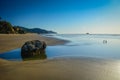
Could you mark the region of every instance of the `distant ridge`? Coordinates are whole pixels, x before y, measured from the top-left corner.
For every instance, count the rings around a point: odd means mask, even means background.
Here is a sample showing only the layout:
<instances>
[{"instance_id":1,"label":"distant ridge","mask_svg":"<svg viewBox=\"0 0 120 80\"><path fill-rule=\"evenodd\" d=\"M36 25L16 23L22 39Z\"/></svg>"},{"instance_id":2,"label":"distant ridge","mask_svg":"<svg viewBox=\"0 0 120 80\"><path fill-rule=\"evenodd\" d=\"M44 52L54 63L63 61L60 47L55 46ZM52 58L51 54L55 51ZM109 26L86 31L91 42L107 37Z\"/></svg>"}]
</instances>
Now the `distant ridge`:
<instances>
[{"instance_id":1,"label":"distant ridge","mask_svg":"<svg viewBox=\"0 0 120 80\"><path fill-rule=\"evenodd\" d=\"M24 27L18 26L12 26L12 24L11 23L6 21L0 20L0 34L19 34L32 33L45 34L50 34L48 33L55 34L57 33L55 32L46 30L38 28L34 28L30 29Z\"/></svg>"},{"instance_id":2,"label":"distant ridge","mask_svg":"<svg viewBox=\"0 0 120 80\"><path fill-rule=\"evenodd\" d=\"M45 34L50 34L48 33L58 34L56 32L50 31L44 29L36 28L31 28L31 29L19 26L13 26L19 28L23 30L27 33L32 33Z\"/></svg>"}]
</instances>

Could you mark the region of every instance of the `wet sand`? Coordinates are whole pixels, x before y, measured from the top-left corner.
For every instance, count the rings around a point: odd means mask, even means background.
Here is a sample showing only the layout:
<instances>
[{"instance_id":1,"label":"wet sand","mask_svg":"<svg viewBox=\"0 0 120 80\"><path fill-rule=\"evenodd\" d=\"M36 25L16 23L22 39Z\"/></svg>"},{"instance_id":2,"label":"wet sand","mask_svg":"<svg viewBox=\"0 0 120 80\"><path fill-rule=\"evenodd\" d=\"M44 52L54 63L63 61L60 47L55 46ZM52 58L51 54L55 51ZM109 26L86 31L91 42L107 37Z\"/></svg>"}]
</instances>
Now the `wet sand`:
<instances>
[{"instance_id":1,"label":"wet sand","mask_svg":"<svg viewBox=\"0 0 120 80\"><path fill-rule=\"evenodd\" d=\"M59 59L42 60L27 61L19 62L12 62L0 59L0 80L120 80L120 61L116 60L105 60L90 58L57 58Z\"/></svg>"},{"instance_id":2,"label":"wet sand","mask_svg":"<svg viewBox=\"0 0 120 80\"><path fill-rule=\"evenodd\" d=\"M54 38L46 37L36 34L0 34L0 53L6 52L10 50L22 47L22 46L26 41L35 40L39 40L44 41L48 44L46 45L60 45L65 43L69 41L63 40L62 40Z\"/></svg>"}]
</instances>

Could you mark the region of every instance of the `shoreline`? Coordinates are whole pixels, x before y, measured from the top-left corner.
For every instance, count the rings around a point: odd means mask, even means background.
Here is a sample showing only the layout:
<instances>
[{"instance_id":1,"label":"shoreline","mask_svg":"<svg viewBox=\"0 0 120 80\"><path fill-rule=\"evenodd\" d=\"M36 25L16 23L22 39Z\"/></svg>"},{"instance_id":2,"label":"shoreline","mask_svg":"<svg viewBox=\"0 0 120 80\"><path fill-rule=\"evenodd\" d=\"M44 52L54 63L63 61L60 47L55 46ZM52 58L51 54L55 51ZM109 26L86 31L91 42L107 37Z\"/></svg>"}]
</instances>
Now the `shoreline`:
<instances>
[{"instance_id":1,"label":"shoreline","mask_svg":"<svg viewBox=\"0 0 120 80\"><path fill-rule=\"evenodd\" d=\"M120 80L120 73L119 69L120 65L120 61L116 60L108 60L92 58L56 58L58 59L41 60L35 60L19 62L15 61L14 62L1 59L0 60L0 76L1 80L41 80L39 79L44 80Z\"/></svg>"},{"instance_id":2,"label":"shoreline","mask_svg":"<svg viewBox=\"0 0 120 80\"><path fill-rule=\"evenodd\" d=\"M35 40L45 41L48 46L58 45L62 45L68 42L69 42L69 41L56 38L48 37L43 36L39 34L37 34L31 33L33 34L29 33L27 34L0 34L0 53L2 53L15 49L23 47L22 46L26 41Z\"/></svg>"},{"instance_id":3,"label":"shoreline","mask_svg":"<svg viewBox=\"0 0 120 80\"><path fill-rule=\"evenodd\" d=\"M0 80L120 80L120 60L102 59L98 58L84 57L59 57L55 58L42 60L38 60L20 61L10 61L2 59L0 59ZM67 43L68 41L56 38L41 36L43 35L33 34L5 34L1 35L0 33L0 39L1 43L0 44L0 48L3 47L7 48L11 48L11 46L13 46L12 48L15 49L14 47L18 47L23 45L25 41L29 40L33 40L36 39L45 41L47 44L48 45L59 45Z\"/></svg>"}]
</instances>

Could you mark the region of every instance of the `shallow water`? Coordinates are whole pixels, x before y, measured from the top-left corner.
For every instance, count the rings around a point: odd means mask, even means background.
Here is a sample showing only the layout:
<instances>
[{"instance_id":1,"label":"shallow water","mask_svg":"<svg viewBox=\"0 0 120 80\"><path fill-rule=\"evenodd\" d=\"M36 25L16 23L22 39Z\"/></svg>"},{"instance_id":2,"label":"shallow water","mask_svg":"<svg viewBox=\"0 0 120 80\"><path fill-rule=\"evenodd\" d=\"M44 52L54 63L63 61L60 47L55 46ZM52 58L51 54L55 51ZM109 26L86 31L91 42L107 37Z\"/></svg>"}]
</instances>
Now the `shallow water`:
<instances>
[{"instance_id":1,"label":"shallow water","mask_svg":"<svg viewBox=\"0 0 120 80\"><path fill-rule=\"evenodd\" d=\"M97 58L114 59L120 59L120 35L94 35L78 34L60 34L56 35L44 35L48 37L53 37L67 40L71 41L71 42L64 45L51 46L47 46L46 53L47 58L50 59L48 58L63 57L90 57ZM10 51L3 54L0 54L0 58L6 59L9 60L22 60L21 55L20 49L17 49Z\"/></svg>"}]
</instances>

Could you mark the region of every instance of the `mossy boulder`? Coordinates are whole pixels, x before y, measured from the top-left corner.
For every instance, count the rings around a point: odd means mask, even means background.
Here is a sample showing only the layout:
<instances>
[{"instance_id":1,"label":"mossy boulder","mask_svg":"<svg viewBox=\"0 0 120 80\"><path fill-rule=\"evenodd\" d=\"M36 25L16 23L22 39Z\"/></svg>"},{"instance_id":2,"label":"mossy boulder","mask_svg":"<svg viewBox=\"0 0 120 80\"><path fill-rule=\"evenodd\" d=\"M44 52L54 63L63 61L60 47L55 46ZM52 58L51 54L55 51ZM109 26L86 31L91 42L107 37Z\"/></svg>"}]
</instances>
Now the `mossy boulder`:
<instances>
[{"instance_id":1,"label":"mossy boulder","mask_svg":"<svg viewBox=\"0 0 120 80\"><path fill-rule=\"evenodd\" d=\"M26 43L22 46L21 50L21 54L22 58L30 58L34 56L42 56L45 52L46 47L46 43L44 41L34 40L33 41L29 41L25 42Z\"/></svg>"}]
</instances>

